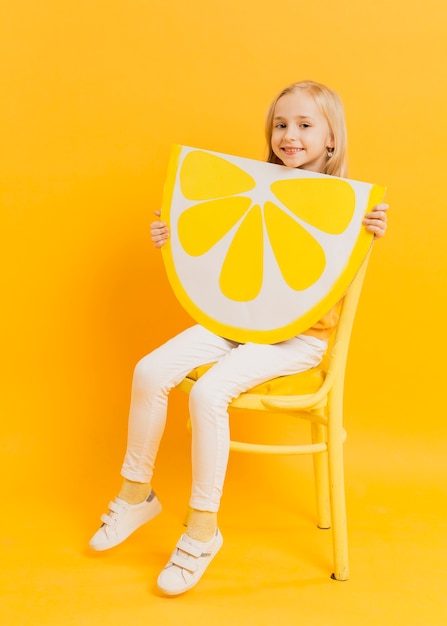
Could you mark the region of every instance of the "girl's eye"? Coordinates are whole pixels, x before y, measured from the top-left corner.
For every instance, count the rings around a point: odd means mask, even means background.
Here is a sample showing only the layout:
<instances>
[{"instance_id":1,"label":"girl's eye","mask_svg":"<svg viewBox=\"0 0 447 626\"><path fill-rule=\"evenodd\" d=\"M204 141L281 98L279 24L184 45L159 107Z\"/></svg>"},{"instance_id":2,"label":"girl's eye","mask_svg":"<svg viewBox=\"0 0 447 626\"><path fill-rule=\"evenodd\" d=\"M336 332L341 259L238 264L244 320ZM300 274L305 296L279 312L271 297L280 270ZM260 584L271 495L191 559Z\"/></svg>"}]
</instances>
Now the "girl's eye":
<instances>
[{"instance_id":1,"label":"girl's eye","mask_svg":"<svg viewBox=\"0 0 447 626\"><path fill-rule=\"evenodd\" d=\"M286 124L284 123L279 123L275 125L275 128L279 128L282 129L286 127Z\"/></svg>"},{"instance_id":2,"label":"girl's eye","mask_svg":"<svg viewBox=\"0 0 447 626\"><path fill-rule=\"evenodd\" d=\"M310 127L310 124L306 123L302 123L300 126L303 128L307 128Z\"/></svg>"}]
</instances>

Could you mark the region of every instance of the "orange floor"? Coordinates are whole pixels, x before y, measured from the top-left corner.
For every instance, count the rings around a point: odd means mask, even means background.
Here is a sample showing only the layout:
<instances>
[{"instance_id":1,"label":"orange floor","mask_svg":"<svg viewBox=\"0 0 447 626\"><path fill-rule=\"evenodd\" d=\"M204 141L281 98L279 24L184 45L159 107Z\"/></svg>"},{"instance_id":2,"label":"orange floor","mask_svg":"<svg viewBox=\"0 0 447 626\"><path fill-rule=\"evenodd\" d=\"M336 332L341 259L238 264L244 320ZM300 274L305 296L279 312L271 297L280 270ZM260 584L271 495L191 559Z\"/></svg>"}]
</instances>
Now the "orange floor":
<instances>
[{"instance_id":1,"label":"orange floor","mask_svg":"<svg viewBox=\"0 0 447 626\"><path fill-rule=\"evenodd\" d=\"M87 484L83 476L73 480L68 495L43 477L41 485L31 476L22 482L23 492L6 493L2 508L1 591L1 623L10 626L81 626L151 624L161 625L220 624L266 626L273 624L295 624L316 625L343 624L393 626L440 626L447 623L447 502L445 481L447 466L442 442L385 440L382 435L354 432L348 439L346 449L351 578L347 583L331 581L331 533L315 528L311 461L306 458L259 458L232 454L220 520L225 544L199 585L185 596L169 599L159 596L154 583L179 534L183 509L187 499L189 477L183 470L189 444L185 437L185 457L171 460L166 446L160 451L159 475L168 463L178 464L178 484L158 482L156 486L165 507L161 515L119 547L107 553L91 554L85 547L108 497L118 484L116 478L97 478L95 484ZM279 470L296 474L296 493L287 493L268 478Z\"/></svg>"}]
</instances>

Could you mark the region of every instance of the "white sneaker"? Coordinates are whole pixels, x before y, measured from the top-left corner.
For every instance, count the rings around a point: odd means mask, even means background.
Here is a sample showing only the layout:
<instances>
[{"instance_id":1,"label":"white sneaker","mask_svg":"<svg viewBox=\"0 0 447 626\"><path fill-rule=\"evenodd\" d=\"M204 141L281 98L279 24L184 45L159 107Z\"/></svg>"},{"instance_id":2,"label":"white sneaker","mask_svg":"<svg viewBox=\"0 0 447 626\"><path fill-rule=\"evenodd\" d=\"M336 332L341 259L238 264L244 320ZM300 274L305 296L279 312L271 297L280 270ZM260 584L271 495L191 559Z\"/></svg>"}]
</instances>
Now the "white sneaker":
<instances>
[{"instance_id":1,"label":"white sneaker","mask_svg":"<svg viewBox=\"0 0 447 626\"><path fill-rule=\"evenodd\" d=\"M160 503L154 491L152 491L148 498L141 503L134 505L130 504L118 497L114 501L109 503L109 513L101 516L102 525L89 542L89 546L96 551L101 551L114 547L122 542L138 528L152 519L161 512L162 508Z\"/></svg>"},{"instance_id":2,"label":"white sneaker","mask_svg":"<svg viewBox=\"0 0 447 626\"><path fill-rule=\"evenodd\" d=\"M177 544L175 549L172 554L170 560L160 574L157 582L159 589L167 595L177 595L187 591L197 584L207 567L222 545L223 539L219 530L217 530L215 535L211 541L205 543L192 539L188 535L183 534Z\"/></svg>"}]
</instances>

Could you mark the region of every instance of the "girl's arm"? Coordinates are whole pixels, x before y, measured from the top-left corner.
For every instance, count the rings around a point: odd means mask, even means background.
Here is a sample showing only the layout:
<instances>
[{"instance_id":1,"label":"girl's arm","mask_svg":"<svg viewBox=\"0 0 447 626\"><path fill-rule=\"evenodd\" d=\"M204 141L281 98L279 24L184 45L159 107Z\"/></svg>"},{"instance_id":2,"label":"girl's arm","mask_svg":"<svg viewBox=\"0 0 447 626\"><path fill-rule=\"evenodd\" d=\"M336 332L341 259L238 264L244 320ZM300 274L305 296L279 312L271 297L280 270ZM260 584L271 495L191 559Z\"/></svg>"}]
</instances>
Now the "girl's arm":
<instances>
[{"instance_id":1,"label":"girl's arm","mask_svg":"<svg viewBox=\"0 0 447 626\"><path fill-rule=\"evenodd\" d=\"M387 215L386 213L390 205L384 204L378 204L372 208L371 212L367 213L363 219L363 223L365 226L367 231L374 234L375 238L379 238L383 237L386 231L387 225Z\"/></svg>"},{"instance_id":2,"label":"girl's arm","mask_svg":"<svg viewBox=\"0 0 447 626\"><path fill-rule=\"evenodd\" d=\"M152 222L150 227L151 233L151 238L156 248L159 248L165 243L169 236L169 231L165 223L161 221L157 220L157 221ZM160 215L160 210L153 212L159 217Z\"/></svg>"}]
</instances>

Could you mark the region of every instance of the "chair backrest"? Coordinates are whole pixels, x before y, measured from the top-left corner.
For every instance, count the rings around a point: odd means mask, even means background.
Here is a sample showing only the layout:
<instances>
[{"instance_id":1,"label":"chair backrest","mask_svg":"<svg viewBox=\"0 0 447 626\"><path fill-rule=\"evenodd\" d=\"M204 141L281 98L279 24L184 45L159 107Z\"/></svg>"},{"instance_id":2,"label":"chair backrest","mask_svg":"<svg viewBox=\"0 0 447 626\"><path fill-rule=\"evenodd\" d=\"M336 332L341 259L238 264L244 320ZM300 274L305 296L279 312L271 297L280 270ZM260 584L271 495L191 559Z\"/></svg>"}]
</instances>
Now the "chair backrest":
<instances>
[{"instance_id":1,"label":"chair backrest","mask_svg":"<svg viewBox=\"0 0 447 626\"><path fill-rule=\"evenodd\" d=\"M336 375L338 385L343 386L345 371L350 340L359 300L370 256L372 250L370 249L354 279L348 289L344 297L340 313L340 317L338 325L333 337L330 342L330 348L328 352L329 358L327 369L328 374L332 373ZM336 365L337 372L331 372L332 368Z\"/></svg>"}]
</instances>

